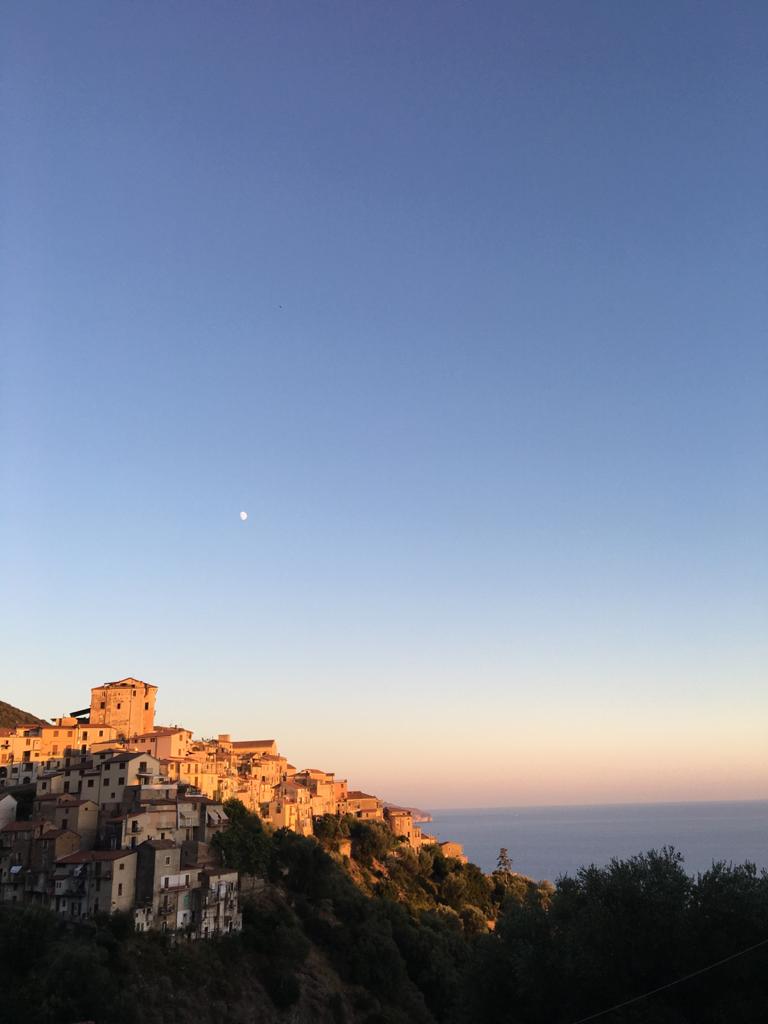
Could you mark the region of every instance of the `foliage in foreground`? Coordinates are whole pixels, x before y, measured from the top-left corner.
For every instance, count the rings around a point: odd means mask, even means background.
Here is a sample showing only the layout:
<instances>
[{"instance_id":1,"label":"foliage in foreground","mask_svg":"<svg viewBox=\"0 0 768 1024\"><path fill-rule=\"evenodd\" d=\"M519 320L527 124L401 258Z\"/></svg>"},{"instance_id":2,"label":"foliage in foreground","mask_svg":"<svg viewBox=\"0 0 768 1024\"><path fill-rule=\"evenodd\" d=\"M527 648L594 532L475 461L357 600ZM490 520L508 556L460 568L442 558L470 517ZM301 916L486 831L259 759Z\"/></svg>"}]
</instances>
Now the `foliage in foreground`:
<instances>
[{"instance_id":1,"label":"foliage in foreground","mask_svg":"<svg viewBox=\"0 0 768 1024\"><path fill-rule=\"evenodd\" d=\"M600 867L581 868L574 878L561 877L547 909L528 900L507 905L494 939L482 939L475 945L465 977L457 1020L512 1024L568 1024L673 982L768 938L768 875L751 865L733 866L720 863L693 880L685 873L681 855L667 848ZM602 1017L611 1024L753 1024L768 1018L768 944L729 962Z\"/></svg>"},{"instance_id":2,"label":"foliage in foreground","mask_svg":"<svg viewBox=\"0 0 768 1024\"><path fill-rule=\"evenodd\" d=\"M578 871L575 877L538 885L513 873L506 857L491 877L428 848L416 855L371 824L336 819L318 822L318 842L286 831L270 832L240 805L227 806L232 825L218 843L225 862L266 879L265 891L245 906L243 934L213 942L171 945L161 934L134 934L128 917L117 916L77 925L40 910L6 908L0 915L0 976L4 1016L34 1024L71 1024L88 1019L103 1024L305 1021L334 1023L567 1024L666 984L768 937L768 877L751 866L717 865L694 880L686 875L680 856L669 849ZM768 945L604 1017L611 1024L747 1024L768 1018ZM353 861L345 864L335 851L340 838L352 838Z\"/></svg>"}]
</instances>

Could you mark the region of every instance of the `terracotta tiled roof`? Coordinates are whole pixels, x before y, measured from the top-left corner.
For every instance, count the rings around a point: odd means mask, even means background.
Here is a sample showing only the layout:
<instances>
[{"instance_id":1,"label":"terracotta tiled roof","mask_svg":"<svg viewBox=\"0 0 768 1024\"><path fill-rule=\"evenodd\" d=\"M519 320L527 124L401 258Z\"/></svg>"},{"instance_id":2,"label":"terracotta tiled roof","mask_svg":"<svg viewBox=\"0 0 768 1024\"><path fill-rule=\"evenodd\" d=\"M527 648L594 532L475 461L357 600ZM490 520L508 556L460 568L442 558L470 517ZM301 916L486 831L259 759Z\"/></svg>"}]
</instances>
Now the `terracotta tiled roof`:
<instances>
[{"instance_id":1,"label":"terracotta tiled roof","mask_svg":"<svg viewBox=\"0 0 768 1024\"><path fill-rule=\"evenodd\" d=\"M152 689L158 689L155 685L146 683L133 677L127 677L124 679L106 683L96 687L93 689L116 688L127 687L137 685L146 686Z\"/></svg>"},{"instance_id":2,"label":"terracotta tiled roof","mask_svg":"<svg viewBox=\"0 0 768 1024\"><path fill-rule=\"evenodd\" d=\"M37 820L19 821L10 822L3 827L0 831L8 833L30 831L38 828L46 822L38 819Z\"/></svg>"},{"instance_id":3,"label":"terracotta tiled roof","mask_svg":"<svg viewBox=\"0 0 768 1024\"><path fill-rule=\"evenodd\" d=\"M128 856L135 856L136 850L108 850L104 851L100 850L79 850L63 857L57 859L57 864L61 865L110 861L121 859Z\"/></svg>"},{"instance_id":4,"label":"terracotta tiled roof","mask_svg":"<svg viewBox=\"0 0 768 1024\"><path fill-rule=\"evenodd\" d=\"M105 766L135 760L139 758L151 756L144 752L136 752L125 751L104 762Z\"/></svg>"},{"instance_id":5,"label":"terracotta tiled roof","mask_svg":"<svg viewBox=\"0 0 768 1024\"><path fill-rule=\"evenodd\" d=\"M179 726L169 727L171 726L155 726L153 730L134 736L133 739L143 739L152 738L156 736L173 735L182 732L191 734L191 731Z\"/></svg>"},{"instance_id":6,"label":"terracotta tiled roof","mask_svg":"<svg viewBox=\"0 0 768 1024\"><path fill-rule=\"evenodd\" d=\"M80 839L80 834L69 829L54 829L44 833L39 836L35 837L35 842L52 839L55 839L68 834L72 835Z\"/></svg>"}]
</instances>

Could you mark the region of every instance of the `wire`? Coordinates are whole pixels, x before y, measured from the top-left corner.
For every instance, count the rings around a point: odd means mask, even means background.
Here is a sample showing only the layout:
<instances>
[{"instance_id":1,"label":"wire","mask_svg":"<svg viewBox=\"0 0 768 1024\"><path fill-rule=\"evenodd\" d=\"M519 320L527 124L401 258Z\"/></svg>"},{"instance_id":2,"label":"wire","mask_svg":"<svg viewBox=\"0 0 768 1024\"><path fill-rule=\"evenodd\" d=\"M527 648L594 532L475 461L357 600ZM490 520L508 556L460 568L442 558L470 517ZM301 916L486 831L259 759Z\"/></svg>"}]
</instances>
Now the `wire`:
<instances>
[{"instance_id":1,"label":"wire","mask_svg":"<svg viewBox=\"0 0 768 1024\"><path fill-rule=\"evenodd\" d=\"M768 937L748 947L677 979L610 1007L573 1022L573 1024L583 1024L640 1001L660 992L675 986L746 954L768 943Z\"/></svg>"}]
</instances>

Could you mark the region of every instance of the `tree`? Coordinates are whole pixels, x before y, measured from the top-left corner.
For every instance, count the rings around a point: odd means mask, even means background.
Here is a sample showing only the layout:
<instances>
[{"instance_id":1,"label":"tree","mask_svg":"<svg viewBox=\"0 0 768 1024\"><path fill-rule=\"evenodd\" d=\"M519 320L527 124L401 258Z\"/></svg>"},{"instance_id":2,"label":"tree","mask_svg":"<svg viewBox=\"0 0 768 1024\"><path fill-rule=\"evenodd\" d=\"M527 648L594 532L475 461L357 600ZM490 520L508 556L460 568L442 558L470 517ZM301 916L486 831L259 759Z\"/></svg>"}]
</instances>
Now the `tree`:
<instances>
[{"instance_id":1,"label":"tree","mask_svg":"<svg viewBox=\"0 0 768 1024\"><path fill-rule=\"evenodd\" d=\"M246 809L242 802L236 799L229 799L223 806L229 820L227 828L213 837L213 844L219 851L225 866L235 868L242 873L265 876L269 865L271 850L271 843L259 817Z\"/></svg>"},{"instance_id":2,"label":"tree","mask_svg":"<svg viewBox=\"0 0 768 1024\"><path fill-rule=\"evenodd\" d=\"M503 874L512 874L513 862L509 856L507 848L502 847L499 852L496 871Z\"/></svg>"}]
</instances>

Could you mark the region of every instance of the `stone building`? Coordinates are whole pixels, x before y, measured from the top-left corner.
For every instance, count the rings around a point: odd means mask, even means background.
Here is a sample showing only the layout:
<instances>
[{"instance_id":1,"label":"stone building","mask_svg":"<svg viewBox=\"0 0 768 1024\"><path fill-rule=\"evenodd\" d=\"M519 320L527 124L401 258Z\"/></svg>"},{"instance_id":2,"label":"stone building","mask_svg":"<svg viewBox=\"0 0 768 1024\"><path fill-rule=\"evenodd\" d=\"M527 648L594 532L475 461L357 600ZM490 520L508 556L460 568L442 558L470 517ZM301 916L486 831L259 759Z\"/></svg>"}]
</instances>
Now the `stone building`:
<instances>
[{"instance_id":1,"label":"stone building","mask_svg":"<svg viewBox=\"0 0 768 1024\"><path fill-rule=\"evenodd\" d=\"M63 915L77 918L88 917L100 912L132 911L135 901L136 861L136 850L80 850L57 859L54 875L53 909Z\"/></svg>"},{"instance_id":2,"label":"stone building","mask_svg":"<svg viewBox=\"0 0 768 1024\"><path fill-rule=\"evenodd\" d=\"M89 727L104 725L113 727L121 735L127 737L142 735L151 731L154 724L155 705L157 686L129 677L125 679L92 688L89 721Z\"/></svg>"}]
</instances>

